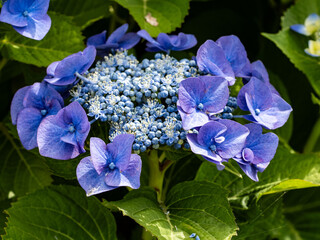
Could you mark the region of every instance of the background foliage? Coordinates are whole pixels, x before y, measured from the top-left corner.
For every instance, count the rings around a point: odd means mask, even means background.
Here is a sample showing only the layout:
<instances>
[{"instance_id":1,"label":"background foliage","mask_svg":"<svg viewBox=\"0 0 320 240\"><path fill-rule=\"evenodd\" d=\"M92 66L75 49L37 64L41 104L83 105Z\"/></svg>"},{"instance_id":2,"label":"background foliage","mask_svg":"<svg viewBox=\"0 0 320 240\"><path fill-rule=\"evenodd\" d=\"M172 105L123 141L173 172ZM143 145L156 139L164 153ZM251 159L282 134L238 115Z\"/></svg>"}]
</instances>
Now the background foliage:
<instances>
[{"instance_id":1,"label":"background foliage","mask_svg":"<svg viewBox=\"0 0 320 240\"><path fill-rule=\"evenodd\" d=\"M197 233L202 239L320 239L320 160L319 156L320 146L318 139L320 132L318 118L319 114L320 74L319 59L308 56L303 51L307 43L307 38L290 31L290 25L300 23L311 13L320 13L320 2L316 0L253 0L240 1L236 0L217 1L195 0L162 1L158 0L91 0L51 0L49 12L53 24L47 36L41 41L31 40L16 33L10 25L0 22L0 157L0 233L3 239L139 239L152 239L151 234L159 239L187 239L191 233ZM144 28L154 37L161 33L182 32L195 34L199 44L189 52L173 53L176 58L191 57L205 40L232 34L237 35L245 45L250 61L262 60L269 71L271 81L294 109L292 116L285 126L277 131L281 144L274 159L264 173L259 175L260 181L256 183L241 173L237 166L228 164L228 171L217 171L215 166L192 155L182 155L176 152L167 152L167 157L175 162L166 174L164 188L167 193L164 204L158 204L155 191L146 186L148 181L148 165L144 160L140 189L128 192L125 187L93 197L87 198L75 179L75 169L82 156L69 161L58 161L42 157L35 151L27 151L22 148L9 116L10 103L15 91L21 87L42 80L46 72L45 68L52 62L84 49L87 38L104 30L110 32L127 21L132 32ZM144 52L144 47L141 43L135 50L139 58L153 56ZM149 24L145 17L148 13L157 20L157 25Z\"/></svg>"}]
</instances>

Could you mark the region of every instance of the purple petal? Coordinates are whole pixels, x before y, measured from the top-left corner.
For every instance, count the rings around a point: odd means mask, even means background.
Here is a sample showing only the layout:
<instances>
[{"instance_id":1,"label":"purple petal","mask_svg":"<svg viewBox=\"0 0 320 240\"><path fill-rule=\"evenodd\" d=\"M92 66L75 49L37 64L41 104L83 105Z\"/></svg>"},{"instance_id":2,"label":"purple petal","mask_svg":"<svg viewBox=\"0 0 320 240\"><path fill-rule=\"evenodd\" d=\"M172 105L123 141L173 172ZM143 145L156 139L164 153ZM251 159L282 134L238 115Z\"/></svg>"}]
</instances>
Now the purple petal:
<instances>
[{"instance_id":1,"label":"purple petal","mask_svg":"<svg viewBox=\"0 0 320 240\"><path fill-rule=\"evenodd\" d=\"M97 173L100 174L103 172L106 166L108 161L107 156L107 146L104 141L99 138L93 137L91 137L90 140L90 145L91 161Z\"/></svg>"},{"instance_id":2,"label":"purple petal","mask_svg":"<svg viewBox=\"0 0 320 240\"><path fill-rule=\"evenodd\" d=\"M106 175L102 174L98 174L95 169L91 161L90 162L90 157L86 157L81 160L77 167L76 172L77 178L82 188L86 191L88 197L89 196L97 194L115 189L115 187L107 186L104 181Z\"/></svg>"},{"instance_id":3,"label":"purple petal","mask_svg":"<svg viewBox=\"0 0 320 240\"><path fill-rule=\"evenodd\" d=\"M258 124L253 123L250 123L245 125L245 127L247 127L249 129L250 133L247 137L246 140L246 146L250 146L254 144L253 143L257 141L262 134L262 127Z\"/></svg>"},{"instance_id":4,"label":"purple petal","mask_svg":"<svg viewBox=\"0 0 320 240\"><path fill-rule=\"evenodd\" d=\"M106 33L108 32L104 31L100 33L92 36L88 38L87 42L87 46L90 46L91 45L96 47L102 45L106 43Z\"/></svg>"},{"instance_id":5,"label":"purple petal","mask_svg":"<svg viewBox=\"0 0 320 240\"><path fill-rule=\"evenodd\" d=\"M71 84L76 80L76 76L74 75L77 71L80 75L84 72L91 66L95 59L96 54L96 50L94 46L87 46L89 47L85 48L83 52L79 52L71 55L62 60L57 66L55 70L54 77L55 78L50 79L46 78L45 80L50 83L56 85L67 85Z\"/></svg>"},{"instance_id":6,"label":"purple petal","mask_svg":"<svg viewBox=\"0 0 320 240\"><path fill-rule=\"evenodd\" d=\"M170 36L164 33L160 33L157 37L157 42L160 44L161 48L167 51L167 50L171 50L173 48L173 44L176 40L176 45L177 47L180 43L180 42L177 36L173 35L174 36Z\"/></svg>"},{"instance_id":7,"label":"purple petal","mask_svg":"<svg viewBox=\"0 0 320 240\"><path fill-rule=\"evenodd\" d=\"M75 157L84 152L84 142L87 137L90 130L90 124L85 113L85 112L78 102L73 102L66 107L60 110L56 115L45 118L41 123L38 130L38 135L37 139L40 153L41 155L57 159L66 160ZM75 134L75 136L70 133L70 126L74 126L74 130L71 133Z\"/></svg>"},{"instance_id":8,"label":"purple petal","mask_svg":"<svg viewBox=\"0 0 320 240\"><path fill-rule=\"evenodd\" d=\"M27 26L23 27L19 27L13 26L14 29L19 33L24 36L32 39L39 40L43 39L50 29L51 25L51 18L47 15L45 15L40 18L41 19L31 18L29 16Z\"/></svg>"},{"instance_id":9,"label":"purple petal","mask_svg":"<svg viewBox=\"0 0 320 240\"><path fill-rule=\"evenodd\" d=\"M224 119L217 121L220 123L226 126L227 130L221 135L225 137L225 139L222 143L218 144L217 145L217 151L220 156L225 159L233 158L235 156L241 152L244 146L246 138L249 134L249 130L244 126L234 121L225 119Z\"/></svg>"},{"instance_id":10,"label":"purple petal","mask_svg":"<svg viewBox=\"0 0 320 240\"><path fill-rule=\"evenodd\" d=\"M271 107L263 111L262 110L258 116L255 112L255 109L250 105L248 105L248 106L253 118L260 124L268 129L275 129L280 127L284 125L288 119L292 110L291 106L284 100L279 96L276 94L272 94L272 103Z\"/></svg>"},{"instance_id":11,"label":"purple petal","mask_svg":"<svg viewBox=\"0 0 320 240\"><path fill-rule=\"evenodd\" d=\"M303 35L306 35L307 36L311 34L307 33L305 26L302 24L296 24L291 26L290 25L290 29L294 31Z\"/></svg>"},{"instance_id":12,"label":"purple petal","mask_svg":"<svg viewBox=\"0 0 320 240\"><path fill-rule=\"evenodd\" d=\"M27 9L29 10L30 6L31 7L35 0L10 0L5 2L6 3L8 3L8 10L12 13L21 13Z\"/></svg>"},{"instance_id":13,"label":"purple petal","mask_svg":"<svg viewBox=\"0 0 320 240\"><path fill-rule=\"evenodd\" d=\"M3 22L19 27L23 27L27 26L28 22L27 18L22 15L22 12L18 11L19 12L11 12L9 9L9 7L10 1L5 1L7 2L4 2L2 7L0 17L0 21ZM13 2L12 0L11 2ZM12 3L11 4L12 6Z\"/></svg>"},{"instance_id":14,"label":"purple petal","mask_svg":"<svg viewBox=\"0 0 320 240\"><path fill-rule=\"evenodd\" d=\"M177 107L182 120L182 125L185 130L188 130L194 128L199 127L205 124L210 121L210 120L207 114L200 111L195 111L192 113L186 113L182 110L180 106L178 105Z\"/></svg>"},{"instance_id":15,"label":"purple petal","mask_svg":"<svg viewBox=\"0 0 320 240\"><path fill-rule=\"evenodd\" d=\"M256 169L254 165L250 164L245 165L243 164L238 163L238 164L245 174L250 178L255 181L259 181L257 174L258 170Z\"/></svg>"},{"instance_id":16,"label":"purple petal","mask_svg":"<svg viewBox=\"0 0 320 240\"><path fill-rule=\"evenodd\" d=\"M262 63L259 59L251 64L252 68L252 76L257 78L261 80L265 83L269 83L269 76L267 71L263 63Z\"/></svg>"},{"instance_id":17,"label":"purple petal","mask_svg":"<svg viewBox=\"0 0 320 240\"><path fill-rule=\"evenodd\" d=\"M56 68L60 62L61 61L55 61L57 62L52 62L47 68L47 75L51 76L55 76L54 75Z\"/></svg>"},{"instance_id":18,"label":"purple petal","mask_svg":"<svg viewBox=\"0 0 320 240\"><path fill-rule=\"evenodd\" d=\"M206 86L204 82L199 78L194 77L196 78L188 78L184 80L180 83L178 95L179 99L179 102L182 109L185 113L190 113L194 112L197 107L198 104L201 103L202 98L204 95L206 91Z\"/></svg>"},{"instance_id":19,"label":"purple petal","mask_svg":"<svg viewBox=\"0 0 320 240\"><path fill-rule=\"evenodd\" d=\"M129 164L126 169L125 169L121 172L120 173L119 169L115 169L112 171L108 172L107 176L105 178L105 183L109 186L117 187L124 186L128 186L134 189L136 189L140 187L140 180L141 168L142 164L140 156L135 154L131 154L130 160Z\"/></svg>"},{"instance_id":20,"label":"purple petal","mask_svg":"<svg viewBox=\"0 0 320 240\"><path fill-rule=\"evenodd\" d=\"M162 49L160 44L150 36L148 32L145 30L141 30L137 32L138 35L143 38L149 42L149 45L147 42L147 47L149 47L145 50L149 49L158 51L157 50L157 49L161 50L166 51L166 49Z\"/></svg>"},{"instance_id":21,"label":"purple petal","mask_svg":"<svg viewBox=\"0 0 320 240\"><path fill-rule=\"evenodd\" d=\"M211 74L217 76L228 78L229 85L232 85L232 78L235 82L235 78L234 73L231 66L226 57L222 48L213 41L211 40L207 40L198 50L196 58L198 66L200 70Z\"/></svg>"},{"instance_id":22,"label":"purple petal","mask_svg":"<svg viewBox=\"0 0 320 240\"><path fill-rule=\"evenodd\" d=\"M278 142L279 140L276 134L270 132L260 136L257 140L257 141L247 146L253 151L254 155L254 159L252 162L253 164L257 164L261 163L270 162L273 158L276 152L278 146Z\"/></svg>"},{"instance_id":23,"label":"purple petal","mask_svg":"<svg viewBox=\"0 0 320 240\"><path fill-rule=\"evenodd\" d=\"M218 39L216 42L223 50L225 55L227 59L230 63L235 75L246 65L247 61L247 54L245 49L243 45L238 37L233 35L229 35L231 36L224 36Z\"/></svg>"},{"instance_id":24,"label":"purple petal","mask_svg":"<svg viewBox=\"0 0 320 240\"><path fill-rule=\"evenodd\" d=\"M188 49L193 47L197 44L197 40L195 36L193 34L189 34L179 33L178 35L179 43L177 43L173 42L173 46L172 50L174 50L179 51Z\"/></svg>"},{"instance_id":25,"label":"purple petal","mask_svg":"<svg viewBox=\"0 0 320 240\"><path fill-rule=\"evenodd\" d=\"M23 108L24 110L23 102L27 92L29 90L30 86L25 86L27 87L20 88L15 94L11 103L10 111L11 115L12 123L14 125L16 125L17 121L17 118L19 113Z\"/></svg>"},{"instance_id":26,"label":"purple petal","mask_svg":"<svg viewBox=\"0 0 320 240\"><path fill-rule=\"evenodd\" d=\"M206 146L200 145L198 141L197 134L191 133L193 134L188 133L190 134L187 134L187 140L193 153L201 155L207 159L207 160L210 159L209 161L211 161L217 164L216 162L221 162L222 160L220 156L213 152Z\"/></svg>"},{"instance_id":27,"label":"purple petal","mask_svg":"<svg viewBox=\"0 0 320 240\"><path fill-rule=\"evenodd\" d=\"M130 33L125 34L118 42L119 46L119 49L130 49L136 45L140 40L140 37L135 33L130 32Z\"/></svg>"},{"instance_id":28,"label":"purple petal","mask_svg":"<svg viewBox=\"0 0 320 240\"><path fill-rule=\"evenodd\" d=\"M132 150L132 145L135 138L133 134L120 134L114 138L113 142L108 144L107 147L107 151L109 155L115 164L117 168L121 171L123 171L128 167Z\"/></svg>"},{"instance_id":29,"label":"purple petal","mask_svg":"<svg viewBox=\"0 0 320 240\"><path fill-rule=\"evenodd\" d=\"M107 43L118 43L120 40L124 35L128 29L128 24L124 24L111 33L107 40Z\"/></svg>"},{"instance_id":30,"label":"purple petal","mask_svg":"<svg viewBox=\"0 0 320 240\"><path fill-rule=\"evenodd\" d=\"M30 150L36 147L37 147L37 131L40 124L43 118L41 114L40 110L33 108L24 108L19 114L17 120L17 126L18 134L22 144L23 145L25 149Z\"/></svg>"},{"instance_id":31,"label":"purple petal","mask_svg":"<svg viewBox=\"0 0 320 240\"><path fill-rule=\"evenodd\" d=\"M35 0L37 1L33 1L32 5L28 8L29 15L30 17L40 19L38 18L46 14L48 10L49 6L49 4L50 0Z\"/></svg>"},{"instance_id":32,"label":"purple petal","mask_svg":"<svg viewBox=\"0 0 320 240\"><path fill-rule=\"evenodd\" d=\"M76 101L73 102L68 105L68 106L63 109L63 118L64 122L68 124L72 123L78 133L81 133L87 135L90 129L90 124L88 120L87 115L85 111L81 105Z\"/></svg>"},{"instance_id":33,"label":"purple petal","mask_svg":"<svg viewBox=\"0 0 320 240\"><path fill-rule=\"evenodd\" d=\"M59 102L61 108L62 106L63 108L64 103L63 99L59 93L42 81L41 83L35 83L31 86L30 87L25 96L23 104L26 107L33 107L39 109L46 109L48 110L52 108L55 109L57 108L55 100ZM50 114L55 114L56 112L52 113ZM56 110L60 110L60 108L59 109Z\"/></svg>"},{"instance_id":34,"label":"purple petal","mask_svg":"<svg viewBox=\"0 0 320 240\"><path fill-rule=\"evenodd\" d=\"M203 146L207 146L209 148L214 142L215 138L219 136L227 130L227 127L219 122L214 121L212 122L207 123L200 128L198 135L198 143Z\"/></svg>"},{"instance_id":35,"label":"purple petal","mask_svg":"<svg viewBox=\"0 0 320 240\"><path fill-rule=\"evenodd\" d=\"M239 108L245 111L249 111L249 104L251 105L253 109L258 109L262 111L271 107L272 103L272 94L268 86L260 80L254 77L252 77L249 82L240 89L237 99L237 101ZM247 101L246 99L246 94L248 97Z\"/></svg>"},{"instance_id":36,"label":"purple petal","mask_svg":"<svg viewBox=\"0 0 320 240\"><path fill-rule=\"evenodd\" d=\"M224 78L220 77L206 76L202 76L204 77L200 77L205 84L205 93L203 97L201 102L202 102L204 107L203 110L212 114L222 112L228 101L229 93L228 83L227 82Z\"/></svg>"},{"instance_id":37,"label":"purple petal","mask_svg":"<svg viewBox=\"0 0 320 240\"><path fill-rule=\"evenodd\" d=\"M40 155L47 157L62 160L67 160L75 157L82 153L82 149L80 149L76 146L62 141L61 138L68 133L68 130L59 126L59 121L57 115L59 118L59 113L56 115L52 115L45 118L41 123L38 129L37 136L37 141L39 149Z\"/></svg>"}]
</instances>

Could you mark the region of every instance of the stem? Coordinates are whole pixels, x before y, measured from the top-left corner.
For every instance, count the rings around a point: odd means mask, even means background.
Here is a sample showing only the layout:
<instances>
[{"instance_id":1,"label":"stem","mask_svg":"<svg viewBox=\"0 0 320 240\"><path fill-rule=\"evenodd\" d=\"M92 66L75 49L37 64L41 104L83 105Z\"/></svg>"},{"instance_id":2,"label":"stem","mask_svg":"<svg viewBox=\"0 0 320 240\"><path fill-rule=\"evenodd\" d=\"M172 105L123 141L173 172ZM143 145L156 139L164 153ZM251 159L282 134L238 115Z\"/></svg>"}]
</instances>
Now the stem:
<instances>
[{"instance_id":1,"label":"stem","mask_svg":"<svg viewBox=\"0 0 320 240\"><path fill-rule=\"evenodd\" d=\"M77 72L75 73L76 77L77 77L85 82L90 83L91 83L91 81L83 76Z\"/></svg>"},{"instance_id":2,"label":"stem","mask_svg":"<svg viewBox=\"0 0 320 240\"><path fill-rule=\"evenodd\" d=\"M303 153L308 153L312 152L317 141L320 135L320 116L317 121L313 127L313 128L309 137L306 143L304 148Z\"/></svg>"},{"instance_id":3,"label":"stem","mask_svg":"<svg viewBox=\"0 0 320 240\"><path fill-rule=\"evenodd\" d=\"M158 151L156 150L151 150L149 156L149 186L150 186L156 190L157 194L157 200L161 205L164 199L162 195L163 185L165 173L167 169L171 166L173 162L169 160L164 160L165 155L162 154L160 158L158 156ZM159 162L161 158L162 162Z\"/></svg>"},{"instance_id":4,"label":"stem","mask_svg":"<svg viewBox=\"0 0 320 240\"><path fill-rule=\"evenodd\" d=\"M153 238L150 232L144 229L143 228L142 237L141 235L142 240L152 240Z\"/></svg>"},{"instance_id":5,"label":"stem","mask_svg":"<svg viewBox=\"0 0 320 240\"><path fill-rule=\"evenodd\" d=\"M8 59L6 58L2 58L0 62L0 72L4 66L5 66L8 61Z\"/></svg>"}]
</instances>

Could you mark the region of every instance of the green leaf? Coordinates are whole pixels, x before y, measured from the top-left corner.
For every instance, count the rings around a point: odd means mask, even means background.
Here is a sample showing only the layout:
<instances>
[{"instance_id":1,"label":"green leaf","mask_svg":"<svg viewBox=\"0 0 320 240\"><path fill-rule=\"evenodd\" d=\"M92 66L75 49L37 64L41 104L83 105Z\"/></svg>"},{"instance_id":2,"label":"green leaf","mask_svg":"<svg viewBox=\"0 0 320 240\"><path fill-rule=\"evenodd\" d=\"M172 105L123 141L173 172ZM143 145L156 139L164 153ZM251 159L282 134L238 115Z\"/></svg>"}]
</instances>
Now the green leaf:
<instances>
[{"instance_id":1,"label":"green leaf","mask_svg":"<svg viewBox=\"0 0 320 240\"><path fill-rule=\"evenodd\" d=\"M292 191L287 194L284 199L284 206L283 211L286 217L289 230L283 233L283 239L297 239L305 239L320 240L320 230L319 226L320 218L320 188L310 188L312 189L307 189Z\"/></svg>"},{"instance_id":2,"label":"green leaf","mask_svg":"<svg viewBox=\"0 0 320 240\"><path fill-rule=\"evenodd\" d=\"M5 223L7 219L7 216L9 216L5 213L3 211L10 207L10 200L8 199L4 199L6 200L0 200L0 235L1 235L5 234L4 227L6 226Z\"/></svg>"},{"instance_id":3,"label":"green leaf","mask_svg":"<svg viewBox=\"0 0 320 240\"><path fill-rule=\"evenodd\" d=\"M237 227L230 207L226 197L227 193L224 189L214 183L191 181L178 184L172 188L168 194L165 203L160 205L157 201L156 193L150 188L143 188L129 192L123 200L105 203L107 205L116 207L126 215L132 218L138 223L144 227L160 240L172 240L185 239L189 237L191 233L196 233L202 239L229 239L236 234Z\"/></svg>"},{"instance_id":4,"label":"green leaf","mask_svg":"<svg viewBox=\"0 0 320 240\"><path fill-rule=\"evenodd\" d=\"M79 27L73 25L69 17L68 17L51 12L48 12L52 20L52 25L50 30L43 40L39 41L27 38L13 30L7 33L4 39L0 40L0 45L3 44L2 52L7 58L29 64L32 64L41 67L45 67L55 61L59 61L68 56L76 52L84 50L83 37Z\"/></svg>"},{"instance_id":5,"label":"green leaf","mask_svg":"<svg viewBox=\"0 0 320 240\"><path fill-rule=\"evenodd\" d=\"M276 45L290 60L293 64L307 76L312 86L318 95L320 95L320 63L318 58L312 57L308 55L303 50L308 47L308 37L302 35L290 30L289 27L294 24L303 24L307 16L311 14L316 12L320 15L320 2L316 0L306 0L304 1L298 1L296 5L295 5L287 11L282 19L282 25L283 29L276 34L263 33L263 37L264 36L276 44Z\"/></svg>"},{"instance_id":6,"label":"green leaf","mask_svg":"<svg viewBox=\"0 0 320 240\"><path fill-rule=\"evenodd\" d=\"M70 16L75 24L83 29L94 22L99 20L110 15L109 9L110 1L106 0L94 0L90 1L84 0L67 0L69 1L61 0L53 0L50 4L50 10L53 11L58 12L65 15Z\"/></svg>"},{"instance_id":7,"label":"green leaf","mask_svg":"<svg viewBox=\"0 0 320 240\"><path fill-rule=\"evenodd\" d=\"M239 211L235 210L236 220L237 218L237 223L240 229L237 236L232 239L235 240L254 240L258 239L260 240L279 239L278 237L287 230L288 226L284 215L282 211L283 207L282 200L285 193L269 195L263 197L257 202L253 201L250 205L250 209L243 211L244 210Z\"/></svg>"},{"instance_id":8,"label":"green leaf","mask_svg":"<svg viewBox=\"0 0 320 240\"><path fill-rule=\"evenodd\" d=\"M116 239L116 227L113 215L94 197L87 198L84 191L80 188L69 186L51 186L28 195L21 198L15 203L13 203L11 208L7 212L9 216L6 230L7 234L3 238L4 240L11 239L21 239L25 240L32 239L98 239Z\"/></svg>"},{"instance_id":9,"label":"green leaf","mask_svg":"<svg viewBox=\"0 0 320 240\"><path fill-rule=\"evenodd\" d=\"M189 5L189 0L176 0L174 1L166 0L116 0L117 3L128 9L130 13L134 18L139 25L141 29L145 29L151 36L155 37L161 32L165 33L169 33L180 27L185 17L188 13ZM147 19L154 19L150 21Z\"/></svg>"},{"instance_id":10,"label":"green leaf","mask_svg":"<svg viewBox=\"0 0 320 240\"><path fill-rule=\"evenodd\" d=\"M294 153L282 146L279 146L276 155L264 172L259 174L259 182L254 182L242 173L243 177L242 179L234 174L227 171L218 171L215 165L208 162L204 162L197 173L196 180L204 180L216 183L230 190L229 200L236 201L240 200L240 204L244 209L247 205L241 202L245 197L251 193L254 193L257 198L260 198L262 195L286 191L288 190L320 186L320 161L319 154L300 154ZM235 162L235 167L239 168Z\"/></svg>"},{"instance_id":11,"label":"green leaf","mask_svg":"<svg viewBox=\"0 0 320 240\"><path fill-rule=\"evenodd\" d=\"M305 19L312 13L316 13L320 14L320 2L317 0L304 0L302 1L296 1L296 4L292 6L289 10L285 12L284 16L282 18L281 24L282 28L286 28L292 26L290 25L299 24L304 24Z\"/></svg>"},{"instance_id":12,"label":"green leaf","mask_svg":"<svg viewBox=\"0 0 320 240\"><path fill-rule=\"evenodd\" d=\"M22 196L27 193L31 192L49 185L52 181L49 169L45 164L42 158L36 156L30 152L23 149L20 143L17 143L9 133L7 128L5 127L3 123L0 123L0 137L1 141L0 148L2 159L0 162L0 199L7 198L9 192L11 191L17 196Z\"/></svg>"}]
</instances>

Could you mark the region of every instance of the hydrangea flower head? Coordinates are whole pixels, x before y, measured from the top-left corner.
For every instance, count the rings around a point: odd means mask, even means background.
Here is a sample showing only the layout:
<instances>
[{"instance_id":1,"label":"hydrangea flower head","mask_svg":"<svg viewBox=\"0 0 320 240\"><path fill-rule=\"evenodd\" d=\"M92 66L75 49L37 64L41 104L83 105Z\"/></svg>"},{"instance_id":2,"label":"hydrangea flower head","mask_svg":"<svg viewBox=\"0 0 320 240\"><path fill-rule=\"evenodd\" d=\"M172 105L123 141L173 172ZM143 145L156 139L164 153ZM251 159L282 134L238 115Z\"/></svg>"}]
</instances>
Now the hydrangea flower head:
<instances>
[{"instance_id":1,"label":"hydrangea flower head","mask_svg":"<svg viewBox=\"0 0 320 240\"><path fill-rule=\"evenodd\" d=\"M148 41L146 51L153 52L164 51L168 53L171 50L175 51L179 51L189 49L193 47L197 44L197 41L194 35L190 34L179 33L178 35L169 35L164 33L160 33L157 38L156 40L152 38L146 30L140 30L140 31L136 33L141 37Z\"/></svg>"},{"instance_id":2,"label":"hydrangea flower head","mask_svg":"<svg viewBox=\"0 0 320 240\"><path fill-rule=\"evenodd\" d=\"M64 105L63 100L59 93L45 83L34 83L33 85L22 88L17 91L12 101L11 106L11 113L12 123L17 125L18 134L22 144L27 150L37 147L37 131L40 124L43 120L49 116L57 113Z\"/></svg>"},{"instance_id":3,"label":"hydrangea flower head","mask_svg":"<svg viewBox=\"0 0 320 240\"><path fill-rule=\"evenodd\" d=\"M231 35L229 36L221 37L215 42L211 40L208 40L203 44L198 49L196 58L199 69L204 72L216 76L224 77L228 81L229 87L235 83L235 76L239 76L242 69L248 62L247 58L247 54L244 47L237 36Z\"/></svg>"},{"instance_id":4,"label":"hydrangea flower head","mask_svg":"<svg viewBox=\"0 0 320 240\"><path fill-rule=\"evenodd\" d=\"M222 119L223 120L214 121L207 123L200 128L198 134L192 133L187 134L187 139L192 151L196 154L202 155L205 159L214 163L217 164L218 169L224 169L222 162L234 157L240 153L245 143L245 140L249 133L248 129L242 125L232 120Z\"/></svg>"},{"instance_id":5,"label":"hydrangea flower head","mask_svg":"<svg viewBox=\"0 0 320 240\"><path fill-rule=\"evenodd\" d=\"M308 47L309 48L305 49L305 53L306 53L311 56L314 57L320 57L320 40L315 41L311 40L309 40L308 43Z\"/></svg>"},{"instance_id":6,"label":"hydrangea flower head","mask_svg":"<svg viewBox=\"0 0 320 240\"><path fill-rule=\"evenodd\" d=\"M254 77L252 77L249 82L241 88L238 95L237 100L239 108L245 111L250 111L251 115L246 115L245 118L251 121L256 122L268 129L275 129L281 127L287 121L292 110L291 106L277 94L271 91L268 85L264 83L260 80Z\"/></svg>"},{"instance_id":7,"label":"hydrangea flower head","mask_svg":"<svg viewBox=\"0 0 320 240\"><path fill-rule=\"evenodd\" d=\"M135 137L131 134L120 134L113 139L112 143L106 145L104 141L99 138L94 137L90 139L90 146L91 156L82 159L78 166L76 171L78 180L81 186L86 192L88 196L111 190L121 186L127 186L136 189L140 187L140 178L142 162L140 156L136 154L131 154L133 144Z\"/></svg>"},{"instance_id":8,"label":"hydrangea flower head","mask_svg":"<svg viewBox=\"0 0 320 240\"><path fill-rule=\"evenodd\" d=\"M278 145L278 138L276 134L270 132L262 135L262 128L259 124L251 123L251 124L244 125L250 130L250 134L246 138L245 144L241 152L233 158L238 162L238 164L248 177L255 181L259 181L258 180L257 172L263 172L270 162L274 156L276 152Z\"/></svg>"},{"instance_id":9,"label":"hydrangea flower head","mask_svg":"<svg viewBox=\"0 0 320 240\"><path fill-rule=\"evenodd\" d=\"M128 24L124 24L118 28L113 32L111 34L107 40L106 35L106 30L101 33L90 37L87 42L87 46L94 46L97 50L98 55L105 56L111 49L115 50L120 49L129 49L133 47L140 41L140 37L135 33L131 32L127 33L126 32L128 29Z\"/></svg>"},{"instance_id":10,"label":"hydrangea flower head","mask_svg":"<svg viewBox=\"0 0 320 240\"><path fill-rule=\"evenodd\" d=\"M210 121L208 114L216 114L222 112L228 101L229 93L228 84L226 80L221 77L207 76L201 76L194 78L188 78L180 83L179 92L179 99L177 103L179 112L181 116L183 128L187 130L197 127L199 127Z\"/></svg>"},{"instance_id":11,"label":"hydrangea flower head","mask_svg":"<svg viewBox=\"0 0 320 240\"><path fill-rule=\"evenodd\" d=\"M79 52L71 55L67 57L60 61L54 62L49 65L47 69L47 75L43 80L53 85L62 86L70 85L74 83L76 79L78 74L81 74L88 70L94 61L96 56L96 49L92 46L88 46L90 47L85 48L83 52Z\"/></svg>"},{"instance_id":12,"label":"hydrangea flower head","mask_svg":"<svg viewBox=\"0 0 320 240\"><path fill-rule=\"evenodd\" d=\"M41 123L38 129L38 134L37 139L40 155L61 160L66 160L74 158L85 151L84 144L90 130L90 124L87 117L86 113L78 102L73 102L61 110L55 115L50 116L44 119Z\"/></svg>"},{"instance_id":13,"label":"hydrangea flower head","mask_svg":"<svg viewBox=\"0 0 320 240\"><path fill-rule=\"evenodd\" d=\"M304 24L297 24L293 25L290 27L291 29L292 30L299 33L303 35L310 36L315 33L320 31L320 16L315 13L311 14L305 19L305 20Z\"/></svg>"},{"instance_id":14,"label":"hydrangea flower head","mask_svg":"<svg viewBox=\"0 0 320 240\"><path fill-rule=\"evenodd\" d=\"M8 0L3 3L0 16L0 21L7 23L12 25L15 30L19 33L24 36L32 39L39 40L43 39L49 30L51 26L51 20L47 13L49 5L49 0Z\"/></svg>"}]
</instances>

